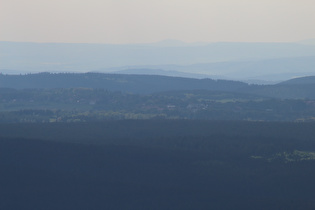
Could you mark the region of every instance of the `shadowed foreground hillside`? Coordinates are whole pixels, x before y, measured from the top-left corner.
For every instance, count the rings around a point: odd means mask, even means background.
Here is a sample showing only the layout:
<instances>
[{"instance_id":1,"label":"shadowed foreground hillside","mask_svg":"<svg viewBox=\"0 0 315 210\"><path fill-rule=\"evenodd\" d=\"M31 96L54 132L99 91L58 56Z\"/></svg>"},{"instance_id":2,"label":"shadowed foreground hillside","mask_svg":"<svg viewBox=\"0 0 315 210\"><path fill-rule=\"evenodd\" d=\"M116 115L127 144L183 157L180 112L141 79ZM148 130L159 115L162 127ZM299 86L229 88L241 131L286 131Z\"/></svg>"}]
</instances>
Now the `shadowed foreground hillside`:
<instances>
[{"instance_id":1,"label":"shadowed foreground hillside","mask_svg":"<svg viewBox=\"0 0 315 210\"><path fill-rule=\"evenodd\" d=\"M6 209L315 209L314 186L315 137L314 123L277 123L255 122L193 121L174 120L152 121L134 121L111 121L100 123L63 123L41 124L0 124L0 165L1 169L0 182L0 209Z\"/></svg>"}]
</instances>

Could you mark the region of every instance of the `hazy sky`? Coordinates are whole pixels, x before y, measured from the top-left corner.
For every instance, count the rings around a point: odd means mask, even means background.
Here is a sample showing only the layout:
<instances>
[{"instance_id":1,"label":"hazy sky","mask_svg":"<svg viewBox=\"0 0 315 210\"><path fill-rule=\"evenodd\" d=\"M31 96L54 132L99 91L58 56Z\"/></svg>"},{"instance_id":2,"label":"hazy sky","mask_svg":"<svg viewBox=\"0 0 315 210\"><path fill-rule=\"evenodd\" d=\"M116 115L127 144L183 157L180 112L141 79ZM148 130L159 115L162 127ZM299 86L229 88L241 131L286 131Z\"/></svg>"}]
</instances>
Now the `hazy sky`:
<instances>
[{"instance_id":1,"label":"hazy sky","mask_svg":"<svg viewBox=\"0 0 315 210\"><path fill-rule=\"evenodd\" d=\"M247 41L251 42L256 41L262 42L271 41L296 41L315 38L315 0L0 0L0 41L62 42L91 43L139 43L154 42L166 39L176 39L189 42Z\"/></svg>"}]
</instances>

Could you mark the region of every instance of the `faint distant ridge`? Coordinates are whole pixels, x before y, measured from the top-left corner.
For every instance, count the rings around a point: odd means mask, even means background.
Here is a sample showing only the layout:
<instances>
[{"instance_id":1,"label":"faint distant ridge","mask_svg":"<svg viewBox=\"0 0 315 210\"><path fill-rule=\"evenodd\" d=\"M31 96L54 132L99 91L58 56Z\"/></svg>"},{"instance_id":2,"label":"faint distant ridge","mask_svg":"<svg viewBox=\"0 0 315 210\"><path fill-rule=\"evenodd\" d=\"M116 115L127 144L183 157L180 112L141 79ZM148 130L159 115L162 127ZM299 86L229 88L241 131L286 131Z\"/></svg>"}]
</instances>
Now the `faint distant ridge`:
<instances>
[{"instance_id":1,"label":"faint distant ridge","mask_svg":"<svg viewBox=\"0 0 315 210\"><path fill-rule=\"evenodd\" d=\"M144 44L147 46L164 47L180 47L197 46L201 46L206 45L211 43L203 42L194 42L190 43L181 41L180 40L172 39L167 39L165 40L159 41L154 43Z\"/></svg>"},{"instance_id":2,"label":"faint distant ridge","mask_svg":"<svg viewBox=\"0 0 315 210\"><path fill-rule=\"evenodd\" d=\"M289 80L279 83L279 84L284 85L300 85L315 84L315 76L305 76L307 77L302 77L296 78Z\"/></svg>"},{"instance_id":3,"label":"faint distant ridge","mask_svg":"<svg viewBox=\"0 0 315 210\"><path fill-rule=\"evenodd\" d=\"M103 69L106 71L130 74L151 74L170 76L174 76L174 75L182 77L201 78L224 79L232 80L247 81L250 83L258 83L254 81L268 81L273 84L278 82L287 80L298 77L315 75L315 56L305 56L303 57L290 57L253 61L222 62L206 63L198 63L190 65L173 65L139 66L128 66L116 68ZM263 85L269 82L262 82ZM97 71L102 73L102 70Z\"/></svg>"},{"instance_id":4,"label":"faint distant ridge","mask_svg":"<svg viewBox=\"0 0 315 210\"><path fill-rule=\"evenodd\" d=\"M204 74L197 74L185 72L175 71L169 70L155 69L138 68L134 69L129 69L117 71L112 72L115 74L123 74L142 75L158 75L163 76L180 77L189 78L202 79L207 78L216 79L215 76L212 76Z\"/></svg>"},{"instance_id":5,"label":"faint distant ridge","mask_svg":"<svg viewBox=\"0 0 315 210\"><path fill-rule=\"evenodd\" d=\"M271 59L315 56L315 46L295 43L205 43L187 43L172 40L149 44L110 45L108 44L83 44L61 43L31 43L9 42L0 42L0 69L10 70L11 69L23 72L40 72L44 71L55 72L84 72L95 71L103 69L127 66L168 65L190 65L204 63L247 61L254 61ZM197 72L192 68L190 73L198 73L204 74L204 72Z\"/></svg>"}]
</instances>

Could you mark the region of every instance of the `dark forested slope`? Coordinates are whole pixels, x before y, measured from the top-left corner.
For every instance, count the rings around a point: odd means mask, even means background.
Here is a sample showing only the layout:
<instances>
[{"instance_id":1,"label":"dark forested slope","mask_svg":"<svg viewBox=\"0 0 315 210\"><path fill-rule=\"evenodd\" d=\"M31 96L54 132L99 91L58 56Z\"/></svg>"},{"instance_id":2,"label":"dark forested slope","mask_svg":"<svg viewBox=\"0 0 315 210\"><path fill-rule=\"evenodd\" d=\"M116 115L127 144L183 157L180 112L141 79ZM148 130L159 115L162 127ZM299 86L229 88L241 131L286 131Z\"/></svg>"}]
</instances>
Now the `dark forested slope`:
<instances>
[{"instance_id":1,"label":"dark forested slope","mask_svg":"<svg viewBox=\"0 0 315 210\"><path fill-rule=\"evenodd\" d=\"M283 123L239 122L163 120L164 121L110 121L102 123L38 124L0 124L0 186L0 209L6 209L166 209L307 209L315 209L314 190L315 132L314 123Z\"/></svg>"}]
</instances>

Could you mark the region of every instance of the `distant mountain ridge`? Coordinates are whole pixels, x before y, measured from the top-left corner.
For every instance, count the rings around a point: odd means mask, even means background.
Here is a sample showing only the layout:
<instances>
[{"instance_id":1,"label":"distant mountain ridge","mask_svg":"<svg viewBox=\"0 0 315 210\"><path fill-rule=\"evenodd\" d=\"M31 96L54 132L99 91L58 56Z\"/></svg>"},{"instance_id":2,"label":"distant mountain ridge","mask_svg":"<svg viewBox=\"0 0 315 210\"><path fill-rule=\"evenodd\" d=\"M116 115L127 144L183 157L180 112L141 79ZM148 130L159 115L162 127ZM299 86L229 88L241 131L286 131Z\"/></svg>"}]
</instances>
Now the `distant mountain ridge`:
<instances>
[{"instance_id":1,"label":"distant mountain ridge","mask_svg":"<svg viewBox=\"0 0 315 210\"><path fill-rule=\"evenodd\" d=\"M161 92L172 91L207 90L216 91L222 91L236 93L242 93L256 95L266 97L289 99L304 99L306 98L315 99L315 77L307 77L291 80L286 82L273 85L250 85L243 82L224 80L202 79L197 79L177 77L150 75L107 74L101 73L78 73L74 74L66 73L41 73L37 74L17 75L0 75L0 88L28 89L55 88L86 88L103 89L113 91L127 92L137 94L149 94Z\"/></svg>"},{"instance_id":2,"label":"distant mountain ridge","mask_svg":"<svg viewBox=\"0 0 315 210\"><path fill-rule=\"evenodd\" d=\"M155 75L164 76L181 77L188 78L203 79L207 78L216 79L215 76L212 76L204 74L197 74L185 72L175 71L170 70L154 69L145 69L139 68L141 69L129 69L117 71L112 72L112 73L117 74L121 74L140 75Z\"/></svg>"},{"instance_id":3,"label":"distant mountain ridge","mask_svg":"<svg viewBox=\"0 0 315 210\"><path fill-rule=\"evenodd\" d=\"M254 61L283 58L287 58L315 56L315 46L296 43L212 43L188 44L171 41L171 43L167 42L151 44L118 45L100 44L81 44L59 43L29 43L7 42L0 42L0 69L14 70L26 73L49 71L50 72L84 72L97 71L100 69L105 69L124 66L171 65L189 66L189 73L207 74L211 75L216 74L210 71L204 72L192 69L190 65L205 63L240 61ZM166 70L177 70L175 69L161 69ZM212 71L217 69L210 68Z\"/></svg>"},{"instance_id":4,"label":"distant mountain ridge","mask_svg":"<svg viewBox=\"0 0 315 210\"><path fill-rule=\"evenodd\" d=\"M315 75L315 56L309 56L307 57L279 58L275 59L247 61L239 61L208 63L201 63L181 66L179 65L168 65L146 66L129 66L117 68L103 69L106 71L128 73L132 74L135 69L143 69L142 74L152 74L151 72L162 75L167 72L174 71L184 73L191 73L192 72L207 76L207 78L246 81L262 80L272 82L274 83L280 81L288 80L295 77L308 76ZM155 72L158 70L162 70L165 72ZM201 77L195 77L191 75L192 78L203 78Z\"/></svg>"}]
</instances>

